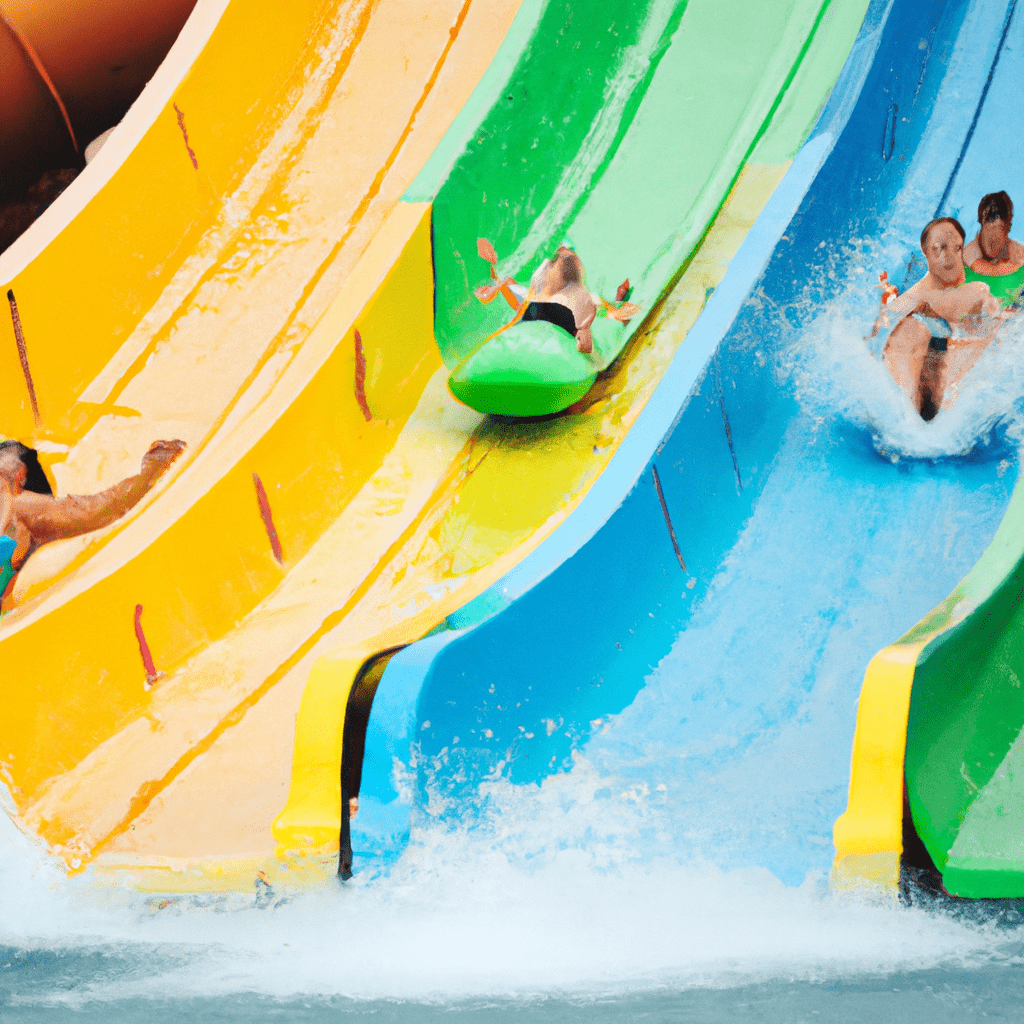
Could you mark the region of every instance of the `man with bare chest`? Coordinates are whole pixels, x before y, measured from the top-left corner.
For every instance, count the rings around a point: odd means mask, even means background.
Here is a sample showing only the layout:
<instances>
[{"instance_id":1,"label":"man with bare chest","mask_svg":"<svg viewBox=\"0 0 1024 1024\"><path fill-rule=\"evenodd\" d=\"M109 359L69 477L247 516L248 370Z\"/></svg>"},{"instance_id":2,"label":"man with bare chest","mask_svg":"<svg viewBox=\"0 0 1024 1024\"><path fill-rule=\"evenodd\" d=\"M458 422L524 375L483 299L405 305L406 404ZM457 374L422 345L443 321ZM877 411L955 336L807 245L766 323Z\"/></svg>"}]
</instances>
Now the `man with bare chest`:
<instances>
[{"instance_id":1,"label":"man with bare chest","mask_svg":"<svg viewBox=\"0 0 1024 1024\"><path fill-rule=\"evenodd\" d=\"M1001 322L1001 305L984 281L967 281L963 259L965 235L963 227L954 218L938 218L927 225L921 235L921 247L929 266L926 275L902 295L893 298L882 308L872 336L895 315L901 318L889 335L883 354L884 363L896 382L907 391L922 417L928 421L956 398L956 386L990 344Z\"/></svg>"}]
</instances>

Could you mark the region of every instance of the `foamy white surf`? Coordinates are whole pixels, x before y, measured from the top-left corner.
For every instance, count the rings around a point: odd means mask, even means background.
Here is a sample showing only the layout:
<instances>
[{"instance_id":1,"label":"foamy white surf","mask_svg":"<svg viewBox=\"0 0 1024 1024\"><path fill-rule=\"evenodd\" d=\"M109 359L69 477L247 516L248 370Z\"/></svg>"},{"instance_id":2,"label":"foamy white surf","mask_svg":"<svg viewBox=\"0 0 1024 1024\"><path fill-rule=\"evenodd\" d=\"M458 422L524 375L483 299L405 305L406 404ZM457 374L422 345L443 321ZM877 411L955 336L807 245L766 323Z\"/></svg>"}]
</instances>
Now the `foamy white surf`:
<instances>
[{"instance_id":1,"label":"foamy white surf","mask_svg":"<svg viewBox=\"0 0 1024 1024\"><path fill-rule=\"evenodd\" d=\"M1015 446L1024 434L1021 400L1024 395L1024 318L1018 317L1004 325L997 338L958 384L956 399L928 422L922 420L906 393L891 377L880 357L887 332L866 341L877 309L877 295L847 294L829 304L780 354L780 379L793 382L798 400L809 415L825 418L839 416L871 432L879 452L891 458L932 459L965 455L988 443L997 427Z\"/></svg>"},{"instance_id":2,"label":"foamy white surf","mask_svg":"<svg viewBox=\"0 0 1024 1024\"><path fill-rule=\"evenodd\" d=\"M712 866L631 863L619 840L624 826L640 817L635 793L602 801L594 796L606 781L581 765L576 772L549 779L541 788L500 785L500 811L471 832L425 827L392 876L306 894L285 905L266 909L219 903L204 906L184 900L158 912L139 901L114 906L75 885L47 889L40 875L24 902L5 903L0 941L21 948L100 950L118 965L74 988L22 997L22 1002L79 1005L94 1001L255 993L284 998L301 994L428 1001L586 993L589 998L665 988L722 987L780 978L811 980L954 963L962 966L992 958L1003 938L997 933L924 913L831 898L818 881L789 889L763 870L723 872Z\"/></svg>"}]
</instances>

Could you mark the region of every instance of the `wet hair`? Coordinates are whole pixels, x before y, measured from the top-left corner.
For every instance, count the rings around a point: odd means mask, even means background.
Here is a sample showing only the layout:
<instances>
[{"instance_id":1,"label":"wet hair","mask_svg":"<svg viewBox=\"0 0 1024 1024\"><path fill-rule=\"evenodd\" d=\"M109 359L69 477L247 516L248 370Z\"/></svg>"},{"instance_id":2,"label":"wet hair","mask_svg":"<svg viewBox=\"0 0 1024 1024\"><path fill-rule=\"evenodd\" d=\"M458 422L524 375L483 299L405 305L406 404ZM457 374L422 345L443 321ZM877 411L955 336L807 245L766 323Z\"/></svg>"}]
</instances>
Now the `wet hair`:
<instances>
[{"instance_id":1,"label":"wet hair","mask_svg":"<svg viewBox=\"0 0 1024 1024\"><path fill-rule=\"evenodd\" d=\"M0 458L7 453L13 454L26 466L27 475L24 490L46 495L52 495L52 488L38 459L38 452L15 440L0 441Z\"/></svg>"},{"instance_id":2,"label":"wet hair","mask_svg":"<svg viewBox=\"0 0 1024 1024\"><path fill-rule=\"evenodd\" d=\"M953 226L960 236L962 241L965 241L966 235L965 231L959 221L951 217L942 217L933 220L927 224L922 232L920 239L920 244L922 251L926 253L926 247L929 234L933 227L942 224L949 224Z\"/></svg>"},{"instance_id":3,"label":"wet hair","mask_svg":"<svg viewBox=\"0 0 1024 1024\"><path fill-rule=\"evenodd\" d=\"M1013 212L1013 202L1005 191L985 195L981 200L978 209L978 222L983 225L1001 219L1008 225L1012 222Z\"/></svg>"}]
</instances>

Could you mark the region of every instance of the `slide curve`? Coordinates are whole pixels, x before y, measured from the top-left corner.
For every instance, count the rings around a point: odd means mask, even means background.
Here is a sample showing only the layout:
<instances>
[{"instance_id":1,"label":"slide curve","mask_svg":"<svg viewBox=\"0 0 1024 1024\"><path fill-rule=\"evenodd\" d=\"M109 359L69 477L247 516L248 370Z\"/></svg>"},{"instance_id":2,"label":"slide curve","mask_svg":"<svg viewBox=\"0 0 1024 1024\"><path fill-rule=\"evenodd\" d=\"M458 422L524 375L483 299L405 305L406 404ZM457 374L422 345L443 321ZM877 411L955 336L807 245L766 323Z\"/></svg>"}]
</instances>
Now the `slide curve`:
<instances>
[{"instance_id":1,"label":"slide curve","mask_svg":"<svg viewBox=\"0 0 1024 1024\"><path fill-rule=\"evenodd\" d=\"M832 860L830 828L846 796L859 669L900 623L907 629L962 579L994 536L1016 480L1015 398L995 388L1016 355L1012 341L992 347L953 406L925 425L879 364L881 339L864 342L878 306L877 274L884 269L902 287L922 273L915 240L934 215L957 215L970 230L982 193L1017 189L1018 161L1006 157L1005 126L1014 102L1016 5L873 2L830 103L609 467L560 530L488 591L447 619L447 629L393 654L372 689L361 775L351 775L370 814L350 826L356 866L384 863L408 841L410 821L420 814L464 819L487 801L485 783L542 784L554 774L598 768L603 792L638 792L676 807L672 826L649 838L649 855L682 851L725 867L756 864L792 884L828 871ZM865 866L894 883L893 864L856 837L850 813L836 828L840 881ZM894 693L878 687L874 719L892 730ZM863 768L868 803L882 767L873 746ZM396 787L395 758L415 776L414 797ZM898 807L902 786L900 759L883 797Z\"/></svg>"},{"instance_id":2,"label":"slide curve","mask_svg":"<svg viewBox=\"0 0 1024 1024\"><path fill-rule=\"evenodd\" d=\"M92 165L0 260L0 279L16 298L33 386L30 392L13 334L0 353L9 396L3 430L38 447L60 493L92 492L130 473L153 437L183 437L189 452L144 502L113 527L38 551L21 574L0 634L6 677L33 685L10 687L0 755L16 821L75 869L160 890L250 886L259 869L284 882L334 869L342 820L339 786L346 693L384 667L380 657L428 634L504 574L564 521L608 465L816 117L857 31L864 0L802 0L786 5L649 2L622 19L620 5L606 4L601 33L554 2L306 0L282 10L261 0L201 0L163 64ZM536 261L555 232L571 229L597 275L623 261L644 285L648 317L577 416L518 424L484 420L445 393L449 341L435 338L435 298L459 257L438 245L440 219L462 211L457 244L485 233ZM639 197L656 172L666 181L659 214ZM734 79L726 93L701 69L712 59ZM673 315L666 323L659 303L670 284ZM486 201L490 175L505 194ZM566 75L589 88L567 92Z\"/></svg>"}]
</instances>

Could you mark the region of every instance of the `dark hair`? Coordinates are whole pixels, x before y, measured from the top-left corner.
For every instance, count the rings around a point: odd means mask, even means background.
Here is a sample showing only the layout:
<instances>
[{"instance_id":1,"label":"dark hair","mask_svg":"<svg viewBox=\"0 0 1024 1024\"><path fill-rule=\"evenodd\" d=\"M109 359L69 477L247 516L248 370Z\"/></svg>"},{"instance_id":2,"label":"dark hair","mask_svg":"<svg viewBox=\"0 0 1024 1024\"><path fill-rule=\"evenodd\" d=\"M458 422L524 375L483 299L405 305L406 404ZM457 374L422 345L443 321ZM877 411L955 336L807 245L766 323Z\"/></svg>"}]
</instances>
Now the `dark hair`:
<instances>
[{"instance_id":1,"label":"dark hair","mask_svg":"<svg viewBox=\"0 0 1024 1024\"><path fill-rule=\"evenodd\" d=\"M38 459L38 452L15 440L0 441L0 457L6 452L13 452L25 466L27 471L27 475L24 490L46 495L52 495L52 488Z\"/></svg>"},{"instance_id":2,"label":"dark hair","mask_svg":"<svg viewBox=\"0 0 1024 1024\"><path fill-rule=\"evenodd\" d=\"M965 240L966 234L964 229L957 219L950 217L942 217L933 220L927 224L922 232L920 239L920 244L922 251L926 253L926 247L928 236L932 228L940 224L949 224L953 226L959 234L963 242Z\"/></svg>"},{"instance_id":3,"label":"dark hair","mask_svg":"<svg viewBox=\"0 0 1024 1024\"><path fill-rule=\"evenodd\" d=\"M1012 221L1013 213L1013 202L1005 191L985 195L979 203L978 212L978 222L983 225L1001 219L1009 225Z\"/></svg>"}]
</instances>

